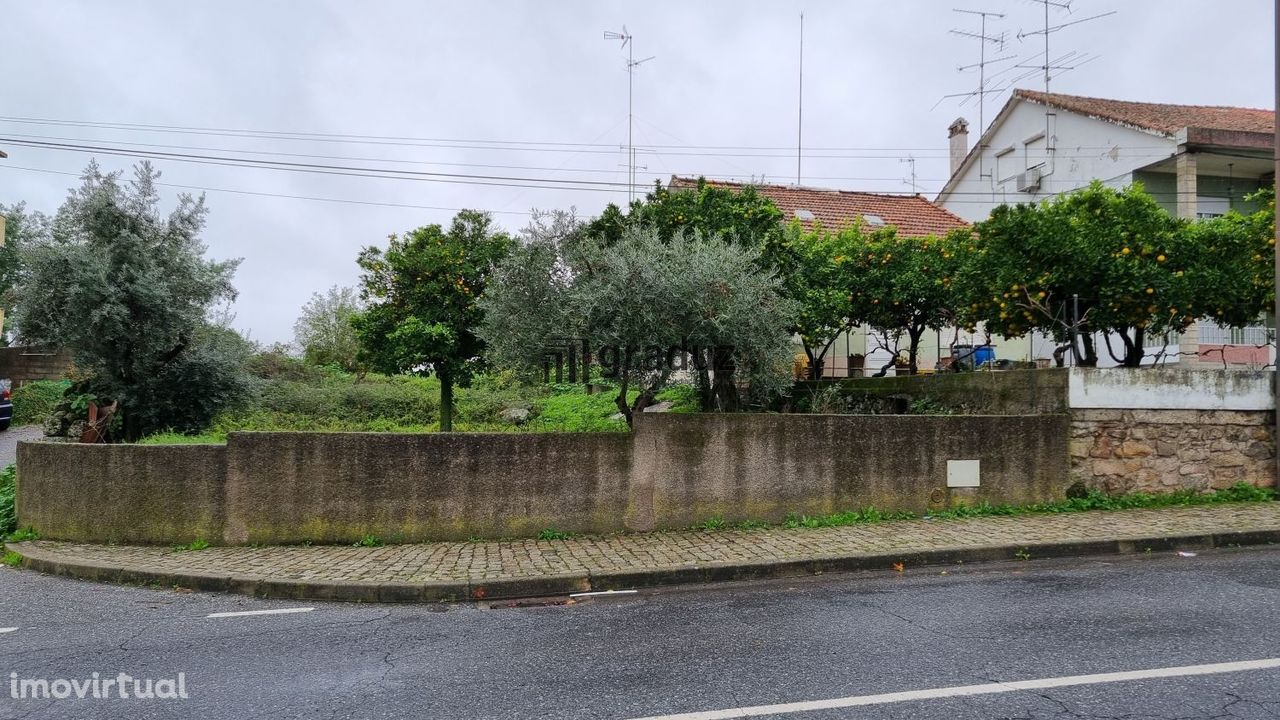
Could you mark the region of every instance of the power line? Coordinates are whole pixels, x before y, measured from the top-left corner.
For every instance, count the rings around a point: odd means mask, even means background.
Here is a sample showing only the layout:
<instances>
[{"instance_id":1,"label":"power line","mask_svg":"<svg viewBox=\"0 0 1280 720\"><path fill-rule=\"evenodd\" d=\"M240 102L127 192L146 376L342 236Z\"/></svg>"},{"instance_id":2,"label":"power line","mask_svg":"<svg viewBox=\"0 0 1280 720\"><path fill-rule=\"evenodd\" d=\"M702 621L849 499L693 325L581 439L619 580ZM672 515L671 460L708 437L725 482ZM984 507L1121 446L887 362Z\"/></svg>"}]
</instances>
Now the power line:
<instances>
[{"instance_id":1,"label":"power line","mask_svg":"<svg viewBox=\"0 0 1280 720\"><path fill-rule=\"evenodd\" d=\"M619 147L616 143L591 143L427 138L391 136L349 135L276 131L253 131L121 123L0 116L0 122L15 124L33 124L136 131L218 136L254 139L429 147L443 149L503 150L517 152L589 152L601 154L615 154ZM638 149L686 150L773 151L787 153L778 157L793 157L795 146L731 145L704 145L684 143L679 145L662 144L638 145ZM895 160L904 151L939 151L938 146L902 147L815 146L804 148L810 151L839 153L854 152L884 152ZM723 156L727 153L706 152L693 155ZM1110 146L1081 146L1086 149L1108 149ZM521 145L544 146L544 150Z\"/></svg>"},{"instance_id":2,"label":"power line","mask_svg":"<svg viewBox=\"0 0 1280 720\"><path fill-rule=\"evenodd\" d=\"M157 185L171 188L264 197L303 200L355 205L448 211L457 212L467 209L476 210L480 208L461 208L375 201L368 201L316 196L309 196L193 185L156 182ZM0 164L0 169L17 170L75 177L80 177L81 173L4 164ZM491 214L533 215L528 211L482 210Z\"/></svg>"}]
</instances>

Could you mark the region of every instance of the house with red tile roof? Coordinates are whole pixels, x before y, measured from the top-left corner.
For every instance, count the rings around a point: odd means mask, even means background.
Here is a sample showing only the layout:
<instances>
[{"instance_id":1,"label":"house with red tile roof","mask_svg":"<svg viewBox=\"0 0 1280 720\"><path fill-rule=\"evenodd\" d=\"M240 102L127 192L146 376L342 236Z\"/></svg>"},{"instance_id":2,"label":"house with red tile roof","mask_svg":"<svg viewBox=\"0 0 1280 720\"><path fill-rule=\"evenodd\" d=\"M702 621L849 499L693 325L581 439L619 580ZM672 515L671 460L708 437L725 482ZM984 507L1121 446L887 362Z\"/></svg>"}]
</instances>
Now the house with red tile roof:
<instances>
[{"instance_id":1,"label":"house with red tile roof","mask_svg":"<svg viewBox=\"0 0 1280 720\"><path fill-rule=\"evenodd\" d=\"M869 229L892 226L901 237L919 237L943 235L954 229L968 227L968 222L918 194L875 193L774 184L758 184L673 176L667 187L672 190L696 190L702 181L714 187L739 190L749 186L775 204L782 212L787 222L798 221L808 229L818 224L827 229L841 229L858 223ZM880 345L863 327L837 337L824 362L823 377L846 377L859 374L863 368L877 369L893 360L894 354ZM955 335L949 331L925 338L921 346L922 363L927 367L951 353L950 344ZM797 347L797 375L803 374L807 359Z\"/></svg>"},{"instance_id":2,"label":"house with red tile roof","mask_svg":"<svg viewBox=\"0 0 1280 720\"><path fill-rule=\"evenodd\" d=\"M936 198L937 204L970 221L983 220L996 205L1037 201L1084 187L1096 179L1117 188L1138 181L1167 211L1190 219L1222 215L1230 209L1253 210L1244 197L1263 186L1274 185L1275 110L1265 109L1144 102L1098 98L1018 89L970 148L967 122L962 117L950 125L951 177ZM1263 366L1269 359L1263 327L1229 330L1206 322L1180 336L1180 347L1170 346L1165 356L1182 354L1184 364L1220 364L1224 361Z\"/></svg>"},{"instance_id":3,"label":"house with red tile roof","mask_svg":"<svg viewBox=\"0 0 1280 720\"><path fill-rule=\"evenodd\" d=\"M956 228L965 227L970 223L918 194L900 194L876 193L775 184L757 184L706 179L705 183L714 187L738 190L750 185L761 195L771 200L784 214L787 221L798 220L808 229L816 223L827 229L840 229L859 223L868 228L893 226L901 237L920 237L931 235L943 235ZM667 186L671 189L697 189L699 178L673 176Z\"/></svg>"}]
</instances>

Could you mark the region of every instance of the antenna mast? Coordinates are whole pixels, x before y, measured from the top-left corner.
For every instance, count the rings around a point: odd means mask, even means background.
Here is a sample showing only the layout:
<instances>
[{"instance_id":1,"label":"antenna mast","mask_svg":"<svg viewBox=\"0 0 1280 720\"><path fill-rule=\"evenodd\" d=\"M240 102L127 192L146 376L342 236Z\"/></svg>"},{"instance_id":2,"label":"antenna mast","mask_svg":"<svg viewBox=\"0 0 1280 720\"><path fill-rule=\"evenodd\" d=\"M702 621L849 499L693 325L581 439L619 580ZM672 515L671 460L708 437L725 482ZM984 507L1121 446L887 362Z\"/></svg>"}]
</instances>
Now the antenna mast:
<instances>
[{"instance_id":1,"label":"antenna mast","mask_svg":"<svg viewBox=\"0 0 1280 720\"><path fill-rule=\"evenodd\" d=\"M634 69L639 65L657 57L652 56L636 61L633 57L634 42L633 37L624 25L621 32L604 31L604 39L611 40L621 40L621 47L627 48L626 70L628 74L628 139L627 143L628 159L628 202L634 201L635 179L635 150L633 140L633 101Z\"/></svg>"},{"instance_id":2,"label":"antenna mast","mask_svg":"<svg viewBox=\"0 0 1280 720\"><path fill-rule=\"evenodd\" d=\"M985 130L985 97L987 93L985 68L989 64L1005 60L1012 59L1012 56L986 60L986 48L988 44L997 45L1002 52L1005 46L1005 32L1001 32L997 35L987 35L987 17L1002 18L1006 17L1003 13L958 9L953 9L953 12L980 16L980 30L976 33L969 31L954 29L949 32L953 34L978 39L980 54L978 63L958 67L961 72L977 67L979 74L979 81L977 89L972 94L976 96L979 109L979 121L978 132L980 136Z\"/></svg>"},{"instance_id":3,"label":"antenna mast","mask_svg":"<svg viewBox=\"0 0 1280 720\"><path fill-rule=\"evenodd\" d=\"M1073 70L1076 66L1058 65L1053 63L1068 59L1077 54L1071 53L1056 61L1051 58L1049 51L1050 35L1064 28L1107 16L1116 14L1115 10L1051 26L1049 18L1049 10L1051 6L1070 13L1072 0L1031 0L1042 4L1044 13L1044 22L1043 29L1031 31L1019 32L1017 37L1020 41L1028 37L1036 35L1042 35L1044 40L1043 61L1040 66L1021 66L1017 67L1035 67L1043 72L1044 90L1046 94L1050 92L1051 70ZM1083 64L1083 61L1076 64Z\"/></svg>"},{"instance_id":4,"label":"antenna mast","mask_svg":"<svg viewBox=\"0 0 1280 720\"><path fill-rule=\"evenodd\" d=\"M797 164L796 185L801 186L802 139L803 119L803 81L804 15L801 11L800 16L799 68L798 112L797 135Z\"/></svg>"}]
</instances>

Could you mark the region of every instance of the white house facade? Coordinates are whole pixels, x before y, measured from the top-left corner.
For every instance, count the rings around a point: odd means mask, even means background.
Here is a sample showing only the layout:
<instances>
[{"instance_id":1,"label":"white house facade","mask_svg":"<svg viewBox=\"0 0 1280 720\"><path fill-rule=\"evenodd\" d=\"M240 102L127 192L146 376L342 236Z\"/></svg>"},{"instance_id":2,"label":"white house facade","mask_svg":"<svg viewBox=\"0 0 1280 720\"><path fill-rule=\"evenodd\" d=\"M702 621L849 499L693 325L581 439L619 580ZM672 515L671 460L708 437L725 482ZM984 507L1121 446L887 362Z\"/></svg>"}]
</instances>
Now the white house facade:
<instances>
[{"instance_id":1,"label":"white house facade","mask_svg":"<svg viewBox=\"0 0 1280 720\"><path fill-rule=\"evenodd\" d=\"M1181 217L1195 219L1223 214L1230 209L1252 210L1244 196L1274 183L1274 110L1146 103L1017 90L971 148L967 124L962 118L950 125L951 176L935 202L971 223L985 219L992 209L1002 204L1038 201L1086 186L1095 180L1120 188L1138 180L1163 207ZM1203 323L1173 340L1168 348L1148 347L1148 354L1187 364L1261 365L1274 361L1274 348L1266 346L1266 329L1260 327L1230 330ZM1032 355L1042 343L1021 341ZM1016 350L1017 342L1005 344Z\"/></svg>"}]
</instances>

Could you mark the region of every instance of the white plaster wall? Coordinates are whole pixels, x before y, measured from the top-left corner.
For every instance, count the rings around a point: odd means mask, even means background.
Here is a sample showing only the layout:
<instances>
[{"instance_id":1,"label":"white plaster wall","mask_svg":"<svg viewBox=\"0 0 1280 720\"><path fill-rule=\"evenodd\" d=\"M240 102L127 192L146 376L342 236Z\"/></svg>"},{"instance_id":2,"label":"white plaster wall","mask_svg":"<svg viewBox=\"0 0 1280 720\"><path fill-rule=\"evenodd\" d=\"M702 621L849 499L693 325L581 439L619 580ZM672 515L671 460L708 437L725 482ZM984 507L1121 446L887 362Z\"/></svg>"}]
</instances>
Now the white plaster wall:
<instances>
[{"instance_id":1,"label":"white plaster wall","mask_svg":"<svg viewBox=\"0 0 1280 720\"><path fill-rule=\"evenodd\" d=\"M1069 372L1069 406L1074 409L1172 409L1201 410L1269 410L1274 407L1272 385L1274 381L1274 371L1196 370L1173 368L1109 369L1074 368Z\"/></svg>"},{"instance_id":2,"label":"white plaster wall","mask_svg":"<svg viewBox=\"0 0 1280 720\"><path fill-rule=\"evenodd\" d=\"M988 141L982 157L981 178L978 161L969 166L951 193L940 196L939 205L969 221L985 220L993 208L1001 204L1037 201L1085 186L1095 178L1115 187L1129 184L1133 171L1173 155L1176 149L1175 141L1159 135L1056 109L1047 109L1055 114L1052 123L1047 123L1045 106L1022 100L1013 108ZM1027 166L1046 162L1040 191L1031 193L1019 192L1011 174L1025 170ZM1045 146L1043 141L1033 144L1033 150L1027 155L1025 141L1046 130L1047 125L1052 125L1051 134L1058 138L1052 161L1047 163L1046 153L1034 149ZM1014 151L997 161L996 153L1013 146ZM978 142L979 132L970 134L971 142Z\"/></svg>"}]
</instances>

